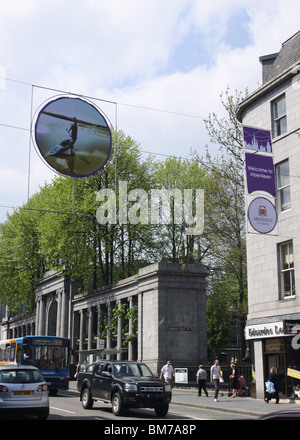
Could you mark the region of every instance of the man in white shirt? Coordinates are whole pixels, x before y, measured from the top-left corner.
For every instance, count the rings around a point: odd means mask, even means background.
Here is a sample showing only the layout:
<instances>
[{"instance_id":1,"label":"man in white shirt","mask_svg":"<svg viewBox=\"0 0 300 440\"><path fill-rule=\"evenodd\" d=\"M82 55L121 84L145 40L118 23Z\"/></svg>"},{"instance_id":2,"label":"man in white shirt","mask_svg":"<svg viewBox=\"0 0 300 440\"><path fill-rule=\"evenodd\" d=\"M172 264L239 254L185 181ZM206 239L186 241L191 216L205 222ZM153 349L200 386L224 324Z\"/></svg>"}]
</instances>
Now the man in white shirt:
<instances>
[{"instance_id":1,"label":"man in white shirt","mask_svg":"<svg viewBox=\"0 0 300 440\"><path fill-rule=\"evenodd\" d=\"M206 387L207 374L205 370L203 369L203 365L199 365L199 368L196 374L197 381L198 387L198 396L202 397L201 396L201 389L203 388L204 391L206 395L206 397L208 397L208 393Z\"/></svg>"},{"instance_id":2,"label":"man in white shirt","mask_svg":"<svg viewBox=\"0 0 300 440\"><path fill-rule=\"evenodd\" d=\"M219 386L220 372L219 360L215 360L214 364L211 368L211 381L214 385L215 386L215 390L214 401L218 401Z\"/></svg>"},{"instance_id":3,"label":"man in white shirt","mask_svg":"<svg viewBox=\"0 0 300 440\"><path fill-rule=\"evenodd\" d=\"M163 366L161 370L160 377L160 379L164 378L164 380L172 386L172 380L174 375L174 371L170 361L168 360L166 365Z\"/></svg>"}]
</instances>

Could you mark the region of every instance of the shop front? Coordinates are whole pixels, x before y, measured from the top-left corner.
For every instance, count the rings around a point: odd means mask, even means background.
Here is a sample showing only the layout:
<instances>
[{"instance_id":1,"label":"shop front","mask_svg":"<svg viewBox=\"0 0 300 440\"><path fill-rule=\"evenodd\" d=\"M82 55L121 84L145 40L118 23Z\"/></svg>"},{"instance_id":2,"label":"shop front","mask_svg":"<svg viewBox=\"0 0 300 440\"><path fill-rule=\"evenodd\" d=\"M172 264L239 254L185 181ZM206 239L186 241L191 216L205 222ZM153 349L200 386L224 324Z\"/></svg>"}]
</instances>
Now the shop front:
<instances>
[{"instance_id":1,"label":"shop front","mask_svg":"<svg viewBox=\"0 0 300 440\"><path fill-rule=\"evenodd\" d=\"M274 367L279 380L280 394L282 398L300 398L300 322L295 320L293 321L284 321L246 326L246 338L254 342L254 365L256 380L256 390L260 398L264 398L264 384L268 377L271 368Z\"/></svg>"}]
</instances>

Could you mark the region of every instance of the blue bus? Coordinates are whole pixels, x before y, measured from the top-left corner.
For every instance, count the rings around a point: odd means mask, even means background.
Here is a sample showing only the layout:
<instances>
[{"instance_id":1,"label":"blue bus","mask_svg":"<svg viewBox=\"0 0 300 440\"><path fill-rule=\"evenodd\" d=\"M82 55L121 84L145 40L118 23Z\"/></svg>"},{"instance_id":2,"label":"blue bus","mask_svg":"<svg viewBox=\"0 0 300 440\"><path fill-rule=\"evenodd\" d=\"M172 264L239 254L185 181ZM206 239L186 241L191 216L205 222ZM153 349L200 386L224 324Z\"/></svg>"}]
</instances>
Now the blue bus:
<instances>
[{"instance_id":1,"label":"blue bus","mask_svg":"<svg viewBox=\"0 0 300 440\"><path fill-rule=\"evenodd\" d=\"M37 336L29 335L23 337L0 341L0 365L9 364L32 365L39 368L45 379L48 384L50 394L55 395L59 389L65 390L69 389L70 365L70 340L64 337L48 336Z\"/></svg>"}]
</instances>

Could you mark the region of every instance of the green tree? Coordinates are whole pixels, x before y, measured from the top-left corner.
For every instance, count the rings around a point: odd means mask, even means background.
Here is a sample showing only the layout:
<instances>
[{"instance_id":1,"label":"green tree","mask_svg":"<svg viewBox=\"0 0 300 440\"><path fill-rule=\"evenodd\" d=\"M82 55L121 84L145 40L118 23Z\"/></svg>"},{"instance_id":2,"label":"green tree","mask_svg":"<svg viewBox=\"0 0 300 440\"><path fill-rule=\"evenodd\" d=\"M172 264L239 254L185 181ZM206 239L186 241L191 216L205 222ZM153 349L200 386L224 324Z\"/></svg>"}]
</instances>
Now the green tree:
<instances>
[{"instance_id":1,"label":"green tree","mask_svg":"<svg viewBox=\"0 0 300 440\"><path fill-rule=\"evenodd\" d=\"M207 170L209 186L206 190L205 207L205 214L207 221L208 234L210 238L211 252L209 260L210 274L208 293L213 296L208 298L208 337L212 340L219 341L223 340L223 347L230 341L230 334L218 326L216 322L221 322L227 319L228 310L232 307L236 310L240 325L243 330L245 325L247 306L246 246L245 210L244 191L244 159L241 126L235 117L238 104L244 99L242 93L236 92L232 96L228 88L221 96L222 103L226 112L226 117L220 119L214 112L206 121L206 125L211 141L219 146L219 156L213 157L208 152L205 159L196 156L203 167ZM210 311L213 303L223 305L217 308L212 315ZM245 348L245 342L243 338L243 351ZM219 315L216 321L217 310ZM218 296L222 297L217 300Z\"/></svg>"},{"instance_id":2,"label":"green tree","mask_svg":"<svg viewBox=\"0 0 300 440\"><path fill-rule=\"evenodd\" d=\"M95 175L75 181L74 207L72 205L73 181L61 178L57 178L54 182L50 191L43 194L42 201L49 207L51 212L46 212L39 226L41 238L42 251L52 269L61 270L70 275L71 279L82 279L83 289L94 289L100 286L109 284L122 278L132 275L146 261L152 260L155 243L148 225L132 224L125 220L124 224L118 221L119 213L119 190L118 183L122 181L126 182L128 192L132 189L139 188L148 189L151 185L151 175L152 159L142 160L139 145L122 132L118 132L118 150L117 163L113 162ZM97 199L97 195L101 189L112 190L116 196L117 219L114 223L108 220L102 224L98 222L95 215L101 203ZM74 214L61 215L62 210L71 213L73 208ZM52 213L59 210L57 215Z\"/></svg>"},{"instance_id":3,"label":"green tree","mask_svg":"<svg viewBox=\"0 0 300 440\"><path fill-rule=\"evenodd\" d=\"M192 158L190 160L172 157L169 157L164 162L160 161L154 164L155 172L155 189L174 191L174 196L170 197L170 210L161 213L161 223L157 229L157 235L158 239L161 243L159 260L183 263L202 263L206 254L208 244L204 228L203 234L187 235L187 228L194 227L196 224L189 224L186 220L186 212L187 206L184 205L185 199L185 195L184 190L192 190L192 216L197 215L196 198L196 190L203 190L206 185L206 173L198 161ZM181 208L182 212L181 218L177 219L176 218ZM177 197L175 191L179 191ZM198 201L198 209L200 205L200 201Z\"/></svg>"},{"instance_id":4,"label":"green tree","mask_svg":"<svg viewBox=\"0 0 300 440\"><path fill-rule=\"evenodd\" d=\"M26 208L22 208L8 216L7 220L0 225L0 252L1 256L0 263L0 297L2 302L8 305L10 310L16 312L22 312L22 307L31 310L34 306L35 295L34 288L34 284L37 280L44 272L46 263L40 252L39 239L39 232L37 226L41 216L40 212L29 212ZM35 195L32 199L32 203L35 204L37 198Z\"/></svg>"}]
</instances>

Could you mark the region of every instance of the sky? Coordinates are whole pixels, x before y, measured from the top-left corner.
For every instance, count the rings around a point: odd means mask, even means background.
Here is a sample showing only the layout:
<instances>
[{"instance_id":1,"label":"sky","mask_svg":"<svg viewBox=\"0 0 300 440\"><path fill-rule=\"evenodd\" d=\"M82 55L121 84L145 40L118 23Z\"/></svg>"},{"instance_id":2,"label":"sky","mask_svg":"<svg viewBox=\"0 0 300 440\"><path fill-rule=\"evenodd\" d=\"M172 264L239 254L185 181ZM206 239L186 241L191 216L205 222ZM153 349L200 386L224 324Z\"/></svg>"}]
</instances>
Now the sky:
<instances>
[{"instance_id":1,"label":"sky","mask_svg":"<svg viewBox=\"0 0 300 440\"><path fill-rule=\"evenodd\" d=\"M210 144L204 121L213 112L225 116L219 95L229 87L233 94L235 90L244 92L246 88L251 92L260 86L262 81L260 56L280 51L283 42L299 31L300 1L295 0L202 0L11 0L0 3L0 223L17 207L27 203L29 197L55 176L55 172L44 163L35 146L32 131L38 112L50 99L70 93L85 97L99 109L115 129L121 129L139 143L145 155L152 153L162 158L172 155L188 158L193 150L203 155Z\"/></svg>"}]
</instances>

